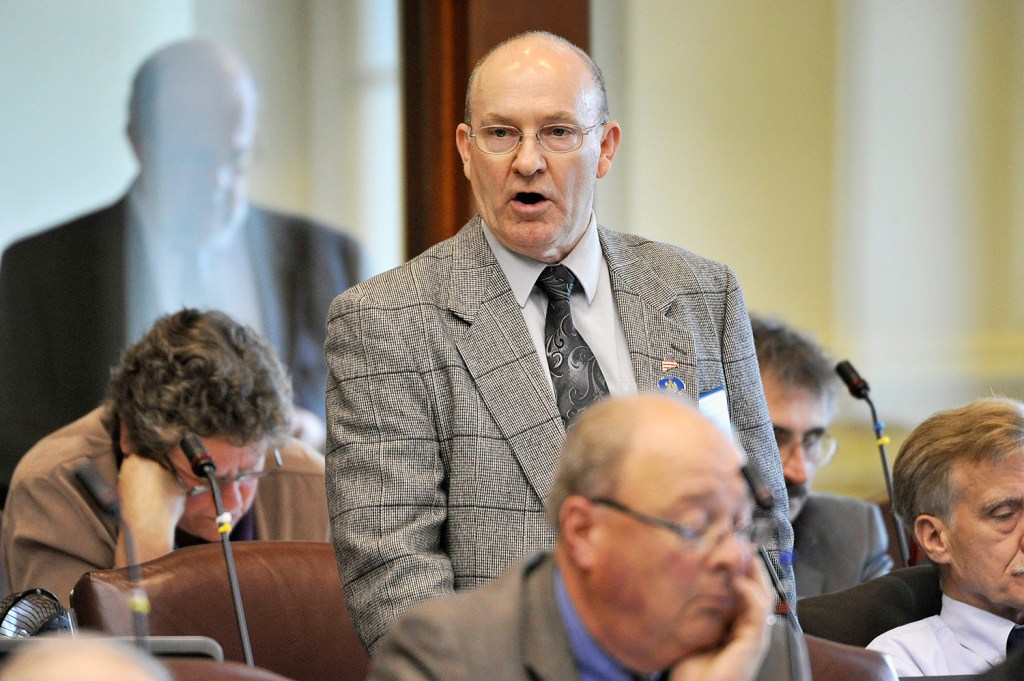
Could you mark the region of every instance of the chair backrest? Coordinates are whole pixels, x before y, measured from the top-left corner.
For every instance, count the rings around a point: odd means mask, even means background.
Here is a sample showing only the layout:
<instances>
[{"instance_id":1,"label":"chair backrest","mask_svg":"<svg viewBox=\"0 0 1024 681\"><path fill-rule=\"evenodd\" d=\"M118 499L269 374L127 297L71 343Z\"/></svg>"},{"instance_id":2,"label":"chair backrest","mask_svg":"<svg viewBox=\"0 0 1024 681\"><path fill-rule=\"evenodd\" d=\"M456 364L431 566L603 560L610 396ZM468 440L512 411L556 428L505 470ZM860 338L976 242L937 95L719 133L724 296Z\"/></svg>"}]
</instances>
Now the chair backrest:
<instances>
[{"instance_id":1,"label":"chair backrest","mask_svg":"<svg viewBox=\"0 0 1024 681\"><path fill-rule=\"evenodd\" d=\"M898 681L898 677L892 663L886 656L879 652L835 642L805 634L812 679L852 681Z\"/></svg>"},{"instance_id":2,"label":"chair backrest","mask_svg":"<svg viewBox=\"0 0 1024 681\"><path fill-rule=\"evenodd\" d=\"M342 595L333 546L322 542L271 542L253 541L232 544L233 553L255 665L299 681L319 681L326 678L342 681L365 679L369 658L353 627ZM185 547L141 565L141 581L151 603L148 628L153 636L191 635L208 636L221 643L226 660L244 661L244 652L220 543ZM70 600L80 626L118 636L133 635L133 619L127 602L131 588L127 568L88 572L78 580Z\"/></svg>"},{"instance_id":3,"label":"chair backrest","mask_svg":"<svg viewBox=\"0 0 1024 681\"><path fill-rule=\"evenodd\" d=\"M797 614L804 632L810 635L853 646L864 647L880 634L892 629L939 613L941 606L941 592L937 567L931 564L922 565L896 570L888 574L842 591L801 599L797 605Z\"/></svg>"},{"instance_id":4,"label":"chair backrest","mask_svg":"<svg viewBox=\"0 0 1024 681\"><path fill-rule=\"evenodd\" d=\"M908 549L909 565L905 565L899 542L899 527L892 509L891 502L887 501L876 502L886 528L888 539L888 552L895 568L909 567L917 564L926 558L914 538L912 533L908 528L904 528L903 533Z\"/></svg>"},{"instance_id":5,"label":"chair backrest","mask_svg":"<svg viewBox=\"0 0 1024 681\"><path fill-rule=\"evenodd\" d=\"M259 667L250 667L238 662L183 658L170 658L160 660L175 681L290 681L288 678Z\"/></svg>"}]
</instances>

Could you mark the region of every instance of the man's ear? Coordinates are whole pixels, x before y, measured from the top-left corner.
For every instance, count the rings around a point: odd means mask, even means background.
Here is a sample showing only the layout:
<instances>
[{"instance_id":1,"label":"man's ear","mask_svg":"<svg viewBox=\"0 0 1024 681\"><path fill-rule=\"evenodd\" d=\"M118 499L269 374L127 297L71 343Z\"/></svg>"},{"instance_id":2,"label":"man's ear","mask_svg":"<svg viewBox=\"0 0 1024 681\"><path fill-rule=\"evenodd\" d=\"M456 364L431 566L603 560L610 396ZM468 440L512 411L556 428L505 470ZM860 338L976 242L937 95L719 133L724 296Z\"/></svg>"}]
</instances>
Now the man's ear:
<instances>
[{"instance_id":1,"label":"man's ear","mask_svg":"<svg viewBox=\"0 0 1024 681\"><path fill-rule=\"evenodd\" d=\"M141 164L143 160L143 149L142 144L137 127L133 122L130 121L126 126L126 136L135 158L138 163Z\"/></svg>"},{"instance_id":2,"label":"man's ear","mask_svg":"<svg viewBox=\"0 0 1024 681\"><path fill-rule=\"evenodd\" d=\"M613 120L603 125L603 135L601 141L601 145L599 161L597 172L597 177L602 178L608 173L611 167L619 145L621 137L621 129L618 123Z\"/></svg>"},{"instance_id":3,"label":"man's ear","mask_svg":"<svg viewBox=\"0 0 1024 681\"><path fill-rule=\"evenodd\" d=\"M947 564L951 561L948 554L947 537L947 528L945 522L936 516L921 514L914 520L914 535L919 545L931 561L938 564Z\"/></svg>"},{"instance_id":4,"label":"man's ear","mask_svg":"<svg viewBox=\"0 0 1024 681\"><path fill-rule=\"evenodd\" d=\"M466 123L461 123L457 126L456 135L456 143L463 165L464 176L470 180L470 145L474 143L470 137L471 129Z\"/></svg>"},{"instance_id":5,"label":"man's ear","mask_svg":"<svg viewBox=\"0 0 1024 681\"><path fill-rule=\"evenodd\" d=\"M560 543L564 546L572 560L580 569L586 569L593 563L596 543L600 536L600 529L596 524L594 518L595 509L593 504L582 496L569 496L564 500L559 513L559 521Z\"/></svg>"}]
</instances>

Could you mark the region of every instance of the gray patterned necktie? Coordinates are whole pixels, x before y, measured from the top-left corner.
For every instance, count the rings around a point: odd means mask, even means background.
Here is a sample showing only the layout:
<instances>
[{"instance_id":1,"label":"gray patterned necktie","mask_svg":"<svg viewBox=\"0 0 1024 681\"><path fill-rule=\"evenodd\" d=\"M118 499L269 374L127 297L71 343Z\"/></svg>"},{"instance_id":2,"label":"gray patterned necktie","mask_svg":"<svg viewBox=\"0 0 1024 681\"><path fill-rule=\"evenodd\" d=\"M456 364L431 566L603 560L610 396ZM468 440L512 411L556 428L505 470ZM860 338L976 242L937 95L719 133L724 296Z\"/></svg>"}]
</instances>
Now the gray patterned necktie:
<instances>
[{"instance_id":1,"label":"gray patterned necktie","mask_svg":"<svg viewBox=\"0 0 1024 681\"><path fill-rule=\"evenodd\" d=\"M545 323L545 351L558 406L564 424L567 428L570 422L589 405L608 394L606 380L592 351L573 323L569 301L576 279L564 265L547 266L537 279L537 285L549 297Z\"/></svg>"}]
</instances>

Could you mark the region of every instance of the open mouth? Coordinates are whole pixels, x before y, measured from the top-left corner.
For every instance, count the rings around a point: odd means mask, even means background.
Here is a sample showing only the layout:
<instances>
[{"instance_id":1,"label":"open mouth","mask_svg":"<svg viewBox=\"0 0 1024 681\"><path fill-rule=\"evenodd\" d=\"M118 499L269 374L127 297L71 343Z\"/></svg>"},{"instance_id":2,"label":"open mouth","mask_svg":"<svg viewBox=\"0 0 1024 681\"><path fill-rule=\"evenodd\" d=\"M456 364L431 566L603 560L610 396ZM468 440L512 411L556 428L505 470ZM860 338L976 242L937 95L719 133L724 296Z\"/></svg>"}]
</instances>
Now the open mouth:
<instances>
[{"instance_id":1,"label":"open mouth","mask_svg":"<svg viewBox=\"0 0 1024 681\"><path fill-rule=\"evenodd\" d=\"M545 197L541 194L530 192L520 192L515 195L516 201L529 205L533 205L543 201Z\"/></svg>"}]
</instances>

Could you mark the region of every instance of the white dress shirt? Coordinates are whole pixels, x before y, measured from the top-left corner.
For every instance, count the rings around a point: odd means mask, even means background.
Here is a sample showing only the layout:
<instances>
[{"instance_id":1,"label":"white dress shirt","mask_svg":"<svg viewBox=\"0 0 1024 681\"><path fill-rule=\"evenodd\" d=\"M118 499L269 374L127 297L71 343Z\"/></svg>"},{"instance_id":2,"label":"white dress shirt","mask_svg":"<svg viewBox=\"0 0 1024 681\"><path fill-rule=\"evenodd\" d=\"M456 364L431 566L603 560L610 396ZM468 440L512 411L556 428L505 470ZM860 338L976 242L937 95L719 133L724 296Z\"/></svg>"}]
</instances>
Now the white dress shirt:
<instances>
[{"instance_id":1,"label":"white dress shirt","mask_svg":"<svg viewBox=\"0 0 1024 681\"><path fill-rule=\"evenodd\" d=\"M1006 653L1006 641L1014 622L954 599L943 594L940 614L893 629L875 638L866 648L888 654L892 659L899 677L910 676L966 675L984 672L1004 660Z\"/></svg>"},{"instance_id":2,"label":"white dress shirt","mask_svg":"<svg viewBox=\"0 0 1024 681\"><path fill-rule=\"evenodd\" d=\"M560 262L573 273L579 282L570 298L570 308L574 324L594 353L612 396L618 396L638 392L624 331L613 296L607 264L601 249L596 220L592 213L587 229L574 249ZM535 285L539 275L547 265L512 251L500 243L482 221L484 235L507 279L515 297L521 307L526 324L542 366L547 367L544 337L548 297ZM549 372L545 372L549 385L553 386Z\"/></svg>"},{"instance_id":3,"label":"white dress shirt","mask_svg":"<svg viewBox=\"0 0 1024 681\"><path fill-rule=\"evenodd\" d=\"M241 211L212 238L201 241L184 239L172 229L159 225L148 215L136 183L130 191L128 203L126 253L126 285L128 320L128 343L134 343L147 331L158 317L188 307L203 309L218 309L230 315L234 320L264 332L259 296L249 246L244 228L245 212Z\"/></svg>"}]
</instances>

